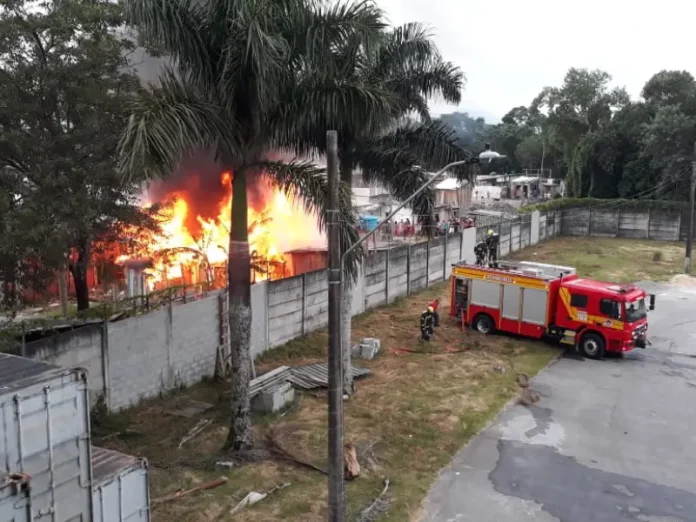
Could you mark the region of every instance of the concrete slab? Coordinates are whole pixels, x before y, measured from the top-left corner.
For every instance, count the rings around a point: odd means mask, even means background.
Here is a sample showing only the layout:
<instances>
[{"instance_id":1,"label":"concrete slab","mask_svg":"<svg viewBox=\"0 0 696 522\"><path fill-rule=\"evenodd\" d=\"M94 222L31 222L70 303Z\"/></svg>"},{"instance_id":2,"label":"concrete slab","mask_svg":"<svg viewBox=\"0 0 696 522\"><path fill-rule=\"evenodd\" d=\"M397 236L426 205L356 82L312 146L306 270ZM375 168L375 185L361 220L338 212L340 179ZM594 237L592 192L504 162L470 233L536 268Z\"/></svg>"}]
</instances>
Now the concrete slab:
<instances>
[{"instance_id":1,"label":"concrete slab","mask_svg":"<svg viewBox=\"0 0 696 522\"><path fill-rule=\"evenodd\" d=\"M650 315L649 348L628 353L624 358L594 361L564 356L534 379L531 386L542 398L537 406L514 406L501 413L495 422L458 453L449 467L442 472L427 498L424 522L486 521L495 522L557 521L568 522L625 522L634 521L655 522L696 521L696 413L691 405L696 404L696 287L678 287L666 284L641 283L645 290L657 294L657 309Z\"/></svg>"}]
</instances>

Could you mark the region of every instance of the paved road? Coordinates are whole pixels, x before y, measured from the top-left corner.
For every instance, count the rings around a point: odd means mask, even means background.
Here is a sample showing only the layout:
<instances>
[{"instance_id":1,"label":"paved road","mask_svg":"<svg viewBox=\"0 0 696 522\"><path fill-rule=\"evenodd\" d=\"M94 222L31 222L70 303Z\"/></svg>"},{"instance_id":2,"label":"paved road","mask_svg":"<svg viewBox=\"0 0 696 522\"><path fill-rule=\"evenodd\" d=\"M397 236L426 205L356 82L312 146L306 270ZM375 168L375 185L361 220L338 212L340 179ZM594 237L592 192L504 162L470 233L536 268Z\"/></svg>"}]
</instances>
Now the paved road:
<instances>
[{"instance_id":1,"label":"paved road","mask_svg":"<svg viewBox=\"0 0 696 522\"><path fill-rule=\"evenodd\" d=\"M503 412L496 421L457 455L449 468L444 470L428 496L424 522L541 522L552 521L573 522L659 522L696 521L696 287L677 287L665 284L644 283L640 286L658 295L657 308L650 316L650 348L629 353L624 358L594 361L565 356L536 377L531 385L541 396L541 401L533 407L514 406Z\"/></svg>"}]
</instances>

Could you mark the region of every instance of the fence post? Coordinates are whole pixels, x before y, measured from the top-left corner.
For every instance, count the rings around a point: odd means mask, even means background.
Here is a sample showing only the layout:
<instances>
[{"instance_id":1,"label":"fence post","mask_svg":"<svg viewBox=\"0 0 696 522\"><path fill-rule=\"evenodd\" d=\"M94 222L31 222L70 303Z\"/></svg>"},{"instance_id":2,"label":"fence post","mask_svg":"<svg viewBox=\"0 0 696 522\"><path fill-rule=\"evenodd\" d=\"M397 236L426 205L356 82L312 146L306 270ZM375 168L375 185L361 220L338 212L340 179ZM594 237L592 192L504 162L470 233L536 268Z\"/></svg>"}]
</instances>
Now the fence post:
<instances>
[{"instance_id":1,"label":"fence post","mask_svg":"<svg viewBox=\"0 0 696 522\"><path fill-rule=\"evenodd\" d=\"M306 318L306 303L307 297L306 292L307 294L306 281L306 273L301 274L302 299L301 322L301 334L304 336L306 333L306 328L305 324Z\"/></svg>"},{"instance_id":2,"label":"fence post","mask_svg":"<svg viewBox=\"0 0 696 522\"><path fill-rule=\"evenodd\" d=\"M389 304L389 281L390 277L389 270L390 249L388 247L386 251L385 262L385 304Z\"/></svg>"},{"instance_id":3,"label":"fence post","mask_svg":"<svg viewBox=\"0 0 696 522\"><path fill-rule=\"evenodd\" d=\"M618 238L620 237L621 213L620 208L617 208L616 221L616 237Z\"/></svg>"},{"instance_id":4,"label":"fence post","mask_svg":"<svg viewBox=\"0 0 696 522\"><path fill-rule=\"evenodd\" d=\"M646 239L650 239L650 235L651 217L651 208L649 204L648 211L648 215L646 233Z\"/></svg>"},{"instance_id":5,"label":"fence post","mask_svg":"<svg viewBox=\"0 0 696 522\"><path fill-rule=\"evenodd\" d=\"M591 236L592 215L592 211L591 206L590 208L588 204L588 217L587 232L587 236Z\"/></svg>"},{"instance_id":6,"label":"fence post","mask_svg":"<svg viewBox=\"0 0 696 522\"><path fill-rule=\"evenodd\" d=\"M681 241L682 225L683 213L683 209L680 209L679 212L678 226L677 233L677 241Z\"/></svg>"},{"instance_id":7,"label":"fence post","mask_svg":"<svg viewBox=\"0 0 696 522\"><path fill-rule=\"evenodd\" d=\"M428 288L429 286L429 266L430 258L429 260L430 248L430 239L428 239L426 245L426 262L425 287Z\"/></svg>"},{"instance_id":8,"label":"fence post","mask_svg":"<svg viewBox=\"0 0 696 522\"><path fill-rule=\"evenodd\" d=\"M446 270L448 259L448 246L449 234L445 234L444 239L444 249L443 270L443 280L447 279L446 278Z\"/></svg>"},{"instance_id":9,"label":"fence post","mask_svg":"<svg viewBox=\"0 0 696 522\"><path fill-rule=\"evenodd\" d=\"M406 268L406 274L407 278L406 283L406 296L410 295L410 275L411 253L411 247L410 243L407 243L407 254L406 259L407 257Z\"/></svg>"},{"instance_id":10,"label":"fence post","mask_svg":"<svg viewBox=\"0 0 696 522\"><path fill-rule=\"evenodd\" d=\"M463 259L463 247L464 243L463 239L464 233L463 229L460 233L460 247L459 252L460 250L458 262L459 261L460 263Z\"/></svg>"},{"instance_id":11,"label":"fence post","mask_svg":"<svg viewBox=\"0 0 696 522\"><path fill-rule=\"evenodd\" d=\"M102 324L101 333L101 351L102 367L103 389L103 395L104 403L106 406L107 411L111 411L110 384L110 372L108 338L108 319L104 319Z\"/></svg>"}]
</instances>

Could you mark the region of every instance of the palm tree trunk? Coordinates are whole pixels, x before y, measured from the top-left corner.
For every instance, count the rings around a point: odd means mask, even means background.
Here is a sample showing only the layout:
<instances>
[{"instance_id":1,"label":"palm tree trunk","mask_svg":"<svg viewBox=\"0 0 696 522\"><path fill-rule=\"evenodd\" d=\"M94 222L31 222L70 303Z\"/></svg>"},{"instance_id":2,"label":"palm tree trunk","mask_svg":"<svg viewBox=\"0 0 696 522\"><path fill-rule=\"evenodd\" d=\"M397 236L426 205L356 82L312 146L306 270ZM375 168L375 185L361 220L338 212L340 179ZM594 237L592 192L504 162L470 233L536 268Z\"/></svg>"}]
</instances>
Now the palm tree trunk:
<instances>
[{"instance_id":1,"label":"palm tree trunk","mask_svg":"<svg viewBox=\"0 0 696 522\"><path fill-rule=\"evenodd\" d=\"M233 174L232 218L228 262L228 289L231 367L230 427L225 449L234 453L250 449L253 445L250 415L249 383L250 379L250 340L251 318L250 286L251 282L250 271L250 259L248 239L247 194L247 167L242 167Z\"/></svg>"},{"instance_id":2,"label":"palm tree trunk","mask_svg":"<svg viewBox=\"0 0 696 522\"><path fill-rule=\"evenodd\" d=\"M343 359L343 387L344 395L352 395L353 391L353 383L351 353L352 343L351 339L352 333L352 313L353 285L351 281L343 275L341 306L341 347ZM341 181L352 187L352 165L342 161L340 167ZM352 202L349 210L352 211Z\"/></svg>"},{"instance_id":3,"label":"palm tree trunk","mask_svg":"<svg viewBox=\"0 0 696 522\"><path fill-rule=\"evenodd\" d=\"M69 268L73 278L78 311L84 311L89 309L89 290L87 278L87 273L89 261L89 242L85 239L80 239L77 246L77 259L69 263Z\"/></svg>"}]
</instances>

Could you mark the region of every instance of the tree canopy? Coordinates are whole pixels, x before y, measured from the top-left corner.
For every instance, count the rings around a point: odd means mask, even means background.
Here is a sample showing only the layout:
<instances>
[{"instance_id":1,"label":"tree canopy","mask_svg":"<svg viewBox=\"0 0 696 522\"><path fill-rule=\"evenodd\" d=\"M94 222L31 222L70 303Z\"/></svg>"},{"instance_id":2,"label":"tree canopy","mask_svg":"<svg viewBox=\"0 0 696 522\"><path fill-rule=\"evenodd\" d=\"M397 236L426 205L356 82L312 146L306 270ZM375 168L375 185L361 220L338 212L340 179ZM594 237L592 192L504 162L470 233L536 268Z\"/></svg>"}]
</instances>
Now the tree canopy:
<instances>
[{"instance_id":1,"label":"tree canopy","mask_svg":"<svg viewBox=\"0 0 696 522\"><path fill-rule=\"evenodd\" d=\"M123 23L120 7L109 0L64 0L60 2L17 1L4 2L0 15L0 180L3 188L0 206L0 223L5 228L3 236L11 239L0 246L1 279L7 283L4 294L8 301L13 301L13 291L20 286L44 287L55 271L67 265L74 278L79 310L89 306L86 272L94 246L131 224L155 228L155 223L137 204L138 186L123 182L117 170L117 145L129 115L128 107L140 90L139 79L126 67L133 44L117 34ZM41 284L32 285L39 274Z\"/></svg>"},{"instance_id":2,"label":"tree canopy","mask_svg":"<svg viewBox=\"0 0 696 522\"><path fill-rule=\"evenodd\" d=\"M688 71L660 71L647 81L638 100L631 100L624 88L612 87L611 75L604 71L570 68L559 87L545 87L529 105L512 108L497 125L488 125L482 119L474 120L465 114L457 113L442 116L442 121L449 124L457 134L460 143L472 151L486 141L509 159L506 168L509 172L519 172L525 169L543 170L546 175L565 179L569 196L602 198L633 197L680 200L687 199L694 140L696 136L696 81Z\"/></svg>"}]
</instances>

